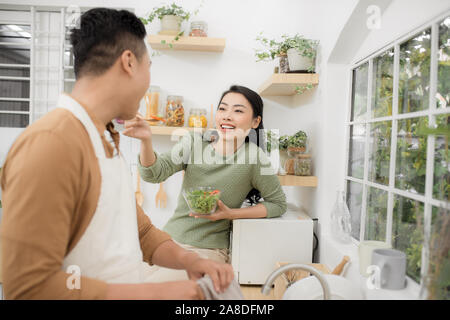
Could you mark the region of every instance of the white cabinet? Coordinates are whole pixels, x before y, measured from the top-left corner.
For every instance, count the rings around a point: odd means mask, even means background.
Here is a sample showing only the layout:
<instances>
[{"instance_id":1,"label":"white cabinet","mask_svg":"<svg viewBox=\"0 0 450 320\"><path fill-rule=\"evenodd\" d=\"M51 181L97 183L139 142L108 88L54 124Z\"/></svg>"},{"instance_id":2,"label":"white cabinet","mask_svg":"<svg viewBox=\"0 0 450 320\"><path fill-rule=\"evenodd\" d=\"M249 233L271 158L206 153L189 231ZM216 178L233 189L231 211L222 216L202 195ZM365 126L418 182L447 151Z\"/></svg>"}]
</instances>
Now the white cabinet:
<instances>
[{"instance_id":1,"label":"white cabinet","mask_svg":"<svg viewBox=\"0 0 450 320\"><path fill-rule=\"evenodd\" d=\"M304 263L312 263L313 237L313 222L309 216L297 211L288 208L287 212L282 216L278 218L262 219L241 219L233 220L233 228L231 236L231 253L232 265L234 269L236 278L240 284L263 284L269 275L275 268L276 262Z\"/></svg>"}]
</instances>

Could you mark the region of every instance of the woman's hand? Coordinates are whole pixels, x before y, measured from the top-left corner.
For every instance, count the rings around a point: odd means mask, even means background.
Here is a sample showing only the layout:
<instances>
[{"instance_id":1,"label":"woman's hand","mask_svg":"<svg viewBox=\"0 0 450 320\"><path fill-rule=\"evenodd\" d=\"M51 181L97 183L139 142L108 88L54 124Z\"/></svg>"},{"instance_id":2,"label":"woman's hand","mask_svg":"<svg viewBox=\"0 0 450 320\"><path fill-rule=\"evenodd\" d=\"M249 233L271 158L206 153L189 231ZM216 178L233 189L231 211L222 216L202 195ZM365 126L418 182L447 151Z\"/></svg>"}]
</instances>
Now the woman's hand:
<instances>
[{"instance_id":1,"label":"woman's hand","mask_svg":"<svg viewBox=\"0 0 450 320\"><path fill-rule=\"evenodd\" d=\"M146 141L150 141L151 139L152 133L149 124L143 119L142 115L138 114L137 114L135 118L131 120L127 120L124 124L125 130L122 131L122 135L123 134L130 137L138 139L144 142Z\"/></svg>"},{"instance_id":2,"label":"woman's hand","mask_svg":"<svg viewBox=\"0 0 450 320\"><path fill-rule=\"evenodd\" d=\"M211 221L215 221L225 219L229 219L231 220L233 216L233 209L232 209L228 207L220 200L217 201L218 208L214 213L210 215L206 215L191 213L188 215L196 218L200 218L207 219Z\"/></svg>"}]
</instances>

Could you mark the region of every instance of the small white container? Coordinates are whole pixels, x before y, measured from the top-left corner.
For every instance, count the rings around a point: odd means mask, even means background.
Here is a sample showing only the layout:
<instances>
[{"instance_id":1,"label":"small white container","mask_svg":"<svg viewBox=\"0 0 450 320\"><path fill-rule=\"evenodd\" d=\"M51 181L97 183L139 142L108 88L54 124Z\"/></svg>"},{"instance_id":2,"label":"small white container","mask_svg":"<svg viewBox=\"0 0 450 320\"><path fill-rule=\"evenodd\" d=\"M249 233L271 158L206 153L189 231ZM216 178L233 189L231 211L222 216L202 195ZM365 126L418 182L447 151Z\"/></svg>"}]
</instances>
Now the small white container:
<instances>
[{"instance_id":1,"label":"small white container","mask_svg":"<svg viewBox=\"0 0 450 320\"><path fill-rule=\"evenodd\" d=\"M171 35L176 35L180 32L181 28L182 18L178 16L172 15L167 15L162 17L161 22L161 30L158 34Z\"/></svg>"},{"instance_id":2,"label":"small white container","mask_svg":"<svg viewBox=\"0 0 450 320\"><path fill-rule=\"evenodd\" d=\"M314 65L314 60L310 58L302 56L298 50L294 48L290 48L292 49L287 50L287 54L289 66L289 70L292 71L303 71L307 70Z\"/></svg>"}]
</instances>

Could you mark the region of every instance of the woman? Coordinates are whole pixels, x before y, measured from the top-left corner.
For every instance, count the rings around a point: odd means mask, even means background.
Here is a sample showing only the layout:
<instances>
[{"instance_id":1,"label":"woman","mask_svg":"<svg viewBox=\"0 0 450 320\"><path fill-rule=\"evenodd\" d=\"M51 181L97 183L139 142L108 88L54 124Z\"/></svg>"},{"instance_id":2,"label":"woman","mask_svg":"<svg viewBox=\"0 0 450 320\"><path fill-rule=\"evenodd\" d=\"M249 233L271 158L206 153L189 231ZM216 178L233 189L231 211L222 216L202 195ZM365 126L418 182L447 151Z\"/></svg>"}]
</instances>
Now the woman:
<instances>
[{"instance_id":1,"label":"woman","mask_svg":"<svg viewBox=\"0 0 450 320\"><path fill-rule=\"evenodd\" d=\"M286 198L275 173L270 168L270 163L263 149L263 101L257 93L243 86L232 86L222 96L216 113L215 120L218 136L212 141L197 133L190 133L183 136L170 152L159 154L153 151L150 126L140 117L125 123L124 134L141 140L141 150L138 163L139 171L144 181L155 183L160 183L178 171L185 170L182 190L204 186L211 186L221 191L216 212L209 216L192 214L181 192L178 198L178 204L174 214L163 229L171 235L173 239L185 248L196 251L200 256L224 263L228 262L229 235L231 220L245 218L268 218L280 216L286 211ZM173 280L187 278L184 272L170 270L170 274L158 273L158 280L163 281L166 277ZM240 208L246 199L252 206ZM264 201L258 202L262 196Z\"/></svg>"}]
</instances>

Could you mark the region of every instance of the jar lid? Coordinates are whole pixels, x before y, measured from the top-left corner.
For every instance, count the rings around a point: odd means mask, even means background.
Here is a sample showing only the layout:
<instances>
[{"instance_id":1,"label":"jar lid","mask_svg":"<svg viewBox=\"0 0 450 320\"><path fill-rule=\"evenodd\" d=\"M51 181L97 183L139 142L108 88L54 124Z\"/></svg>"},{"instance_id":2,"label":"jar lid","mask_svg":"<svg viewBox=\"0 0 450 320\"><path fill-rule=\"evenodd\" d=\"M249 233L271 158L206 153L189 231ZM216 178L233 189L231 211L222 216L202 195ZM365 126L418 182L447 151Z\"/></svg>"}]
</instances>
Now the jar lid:
<instances>
[{"instance_id":1,"label":"jar lid","mask_svg":"<svg viewBox=\"0 0 450 320\"><path fill-rule=\"evenodd\" d=\"M191 26L205 26L208 24L204 21L199 21L200 20L196 21L192 21L191 23Z\"/></svg>"},{"instance_id":2,"label":"jar lid","mask_svg":"<svg viewBox=\"0 0 450 320\"><path fill-rule=\"evenodd\" d=\"M160 91L160 87L159 86L151 85L148 90L150 92L154 92L158 91L158 92Z\"/></svg>"},{"instance_id":3,"label":"jar lid","mask_svg":"<svg viewBox=\"0 0 450 320\"><path fill-rule=\"evenodd\" d=\"M309 154L300 154L296 155L296 158L302 159L306 159L311 158L311 155Z\"/></svg>"},{"instance_id":4,"label":"jar lid","mask_svg":"<svg viewBox=\"0 0 450 320\"><path fill-rule=\"evenodd\" d=\"M183 101L183 96L172 95L168 95L167 98L168 101Z\"/></svg>"}]
</instances>

